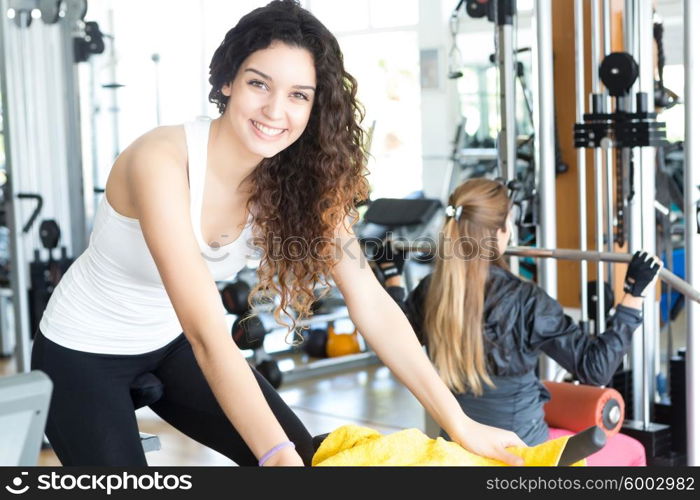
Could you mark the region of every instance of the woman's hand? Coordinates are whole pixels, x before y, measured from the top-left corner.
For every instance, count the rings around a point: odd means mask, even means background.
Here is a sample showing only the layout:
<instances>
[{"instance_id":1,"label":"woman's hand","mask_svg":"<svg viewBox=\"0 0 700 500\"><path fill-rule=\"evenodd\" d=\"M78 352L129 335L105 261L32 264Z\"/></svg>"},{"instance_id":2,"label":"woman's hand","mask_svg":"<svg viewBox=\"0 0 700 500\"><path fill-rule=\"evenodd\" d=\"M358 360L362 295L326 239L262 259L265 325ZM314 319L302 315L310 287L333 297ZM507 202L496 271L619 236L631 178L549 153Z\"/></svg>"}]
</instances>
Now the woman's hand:
<instances>
[{"instance_id":1,"label":"woman's hand","mask_svg":"<svg viewBox=\"0 0 700 500\"><path fill-rule=\"evenodd\" d=\"M286 447L277 452L264 463L263 467L272 466L304 466L302 459L293 447Z\"/></svg>"},{"instance_id":2,"label":"woman's hand","mask_svg":"<svg viewBox=\"0 0 700 500\"><path fill-rule=\"evenodd\" d=\"M384 241L382 245L378 248L376 253L371 259L377 266L385 282L386 286L390 286L389 281L398 279L400 284L400 278L403 272L406 258L406 254L402 251L398 251L394 250L391 241Z\"/></svg>"},{"instance_id":3,"label":"woman's hand","mask_svg":"<svg viewBox=\"0 0 700 500\"><path fill-rule=\"evenodd\" d=\"M477 455L498 460L514 466L520 466L524 465L523 459L507 451L506 448L511 446L520 447L525 447L527 446L514 432L478 423L465 416L461 424L454 431L450 433L450 438L455 442L459 444L469 451Z\"/></svg>"},{"instance_id":4,"label":"woman's hand","mask_svg":"<svg viewBox=\"0 0 700 500\"><path fill-rule=\"evenodd\" d=\"M624 291L634 297L645 297L649 291L654 287L658 278L660 271L663 266L662 261L656 256L647 252L637 251L629 262L624 284Z\"/></svg>"}]
</instances>

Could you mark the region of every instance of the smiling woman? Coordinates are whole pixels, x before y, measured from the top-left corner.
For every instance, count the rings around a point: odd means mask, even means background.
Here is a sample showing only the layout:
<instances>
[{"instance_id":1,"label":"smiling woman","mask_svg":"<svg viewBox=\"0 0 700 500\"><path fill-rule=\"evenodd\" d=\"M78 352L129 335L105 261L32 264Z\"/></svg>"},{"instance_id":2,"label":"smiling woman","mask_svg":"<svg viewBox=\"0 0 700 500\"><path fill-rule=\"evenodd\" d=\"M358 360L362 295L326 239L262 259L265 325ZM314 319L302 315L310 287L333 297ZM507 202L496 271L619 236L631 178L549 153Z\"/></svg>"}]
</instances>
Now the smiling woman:
<instances>
[{"instance_id":1,"label":"smiling woman","mask_svg":"<svg viewBox=\"0 0 700 500\"><path fill-rule=\"evenodd\" d=\"M119 155L110 172L87 250L76 260L55 289L35 336L31 368L45 371L55 384L45 432L63 465L146 465L130 393L131 384L152 372L164 384L163 396L149 406L162 418L188 436L243 465L309 465L313 451L310 434L265 379L250 368L229 334L215 280L232 276L243 267L252 244L261 254L256 291L280 296L274 315L280 321L292 306L302 319L310 314L315 288L333 278L346 299L351 319L386 364L405 383L455 441L480 454L515 463L518 459L504 451L507 445L522 444L513 433L480 425L466 417L425 356L406 318L363 263L349 223L357 219L356 203L367 197L362 111L356 99L356 82L345 70L337 40L315 17L292 0L277 0L244 16L215 51L210 67L211 99L221 114L216 120L200 119L178 126L156 128L136 140ZM312 245L314 255L280 255L290 241Z\"/></svg>"},{"instance_id":2,"label":"smiling woman","mask_svg":"<svg viewBox=\"0 0 700 500\"><path fill-rule=\"evenodd\" d=\"M365 176L364 132L360 126L362 111L356 99L357 86L354 78L344 70L341 50L334 36L308 12L298 9L314 21L304 26L305 33L295 26L297 19L288 16L284 6L290 2L272 2L268 7L254 11L241 19L236 27L229 32L211 60L210 99L223 115L218 121L227 130L231 145L230 156L245 167L246 178L237 177L248 196L248 209L255 214L257 237L255 243L263 252L259 274L261 279L256 290L280 295L281 303L275 312L276 319L290 306L300 313L299 319L307 316L316 297L313 291L331 273L334 231L347 215L356 218L355 203L366 198L368 188ZM273 247L275 237L279 241L296 238L308 241L322 241L315 248L317 258L292 260L273 258L277 253ZM254 24L258 35L254 39L248 32ZM285 217L279 217L280 207L284 208Z\"/></svg>"},{"instance_id":3,"label":"smiling woman","mask_svg":"<svg viewBox=\"0 0 700 500\"><path fill-rule=\"evenodd\" d=\"M244 66L232 82L223 86L221 91L224 96L229 98L227 109L224 113L224 118L230 121L232 129L243 142L242 146L253 156L270 158L296 141L306 128L311 112L316 80L313 57L307 50L288 46L276 41L267 49L256 51L245 62ZM309 83L304 86L296 82L300 80Z\"/></svg>"}]
</instances>

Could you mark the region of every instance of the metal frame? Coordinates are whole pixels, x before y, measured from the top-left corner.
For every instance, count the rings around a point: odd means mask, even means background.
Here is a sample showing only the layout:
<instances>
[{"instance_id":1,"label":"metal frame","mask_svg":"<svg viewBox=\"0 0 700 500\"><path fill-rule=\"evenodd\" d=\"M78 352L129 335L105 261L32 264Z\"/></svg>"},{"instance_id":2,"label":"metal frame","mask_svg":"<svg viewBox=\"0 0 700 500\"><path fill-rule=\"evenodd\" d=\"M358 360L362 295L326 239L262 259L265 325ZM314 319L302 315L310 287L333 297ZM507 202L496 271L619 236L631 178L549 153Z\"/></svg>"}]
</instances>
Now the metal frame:
<instances>
[{"instance_id":1,"label":"metal frame","mask_svg":"<svg viewBox=\"0 0 700 500\"><path fill-rule=\"evenodd\" d=\"M582 123L585 110L585 82L583 25L584 21L583 0L575 0L574 9L575 65L576 113L576 123ZM587 251L587 231L588 227L587 214L587 199L586 150L582 148L576 149L579 199L579 247L581 251ZM580 299L581 321L585 333L589 332L588 305L587 297L588 293L588 267L586 259L580 261Z\"/></svg>"},{"instance_id":2,"label":"metal frame","mask_svg":"<svg viewBox=\"0 0 700 500\"><path fill-rule=\"evenodd\" d=\"M538 174L540 209L540 224L538 228L538 247L556 247L556 191L555 178L556 174L555 157L554 92L552 30L552 9L551 0L539 0L535 5L536 39L537 51L534 59L538 70L533 72L537 80L536 105L533 106L534 112L536 136L535 145L538 168ZM556 263L551 261L539 261L538 266L538 283L551 297L556 298L558 294L557 283L557 270ZM540 377L549 380L555 379L557 364L549 358L543 356L540 367Z\"/></svg>"},{"instance_id":3,"label":"metal frame","mask_svg":"<svg viewBox=\"0 0 700 500\"><path fill-rule=\"evenodd\" d=\"M635 194L629 205L630 223L629 246L630 252L642 249L655 252L656 242L654 166L656 161L654 147L632 149L629 154L635 172L633 189ZM641 420L644 428L648 427L654 398L654 388L653 384L655 367L654 354L658 344L657 311L655 296L651 295L645 299L643 308L644 316L641 335L635 335L632 344L633 398L633 413L635 419ZM632 55L639 63L639 79L632 88L630 95L634 96L638 92L647 92L648 109L653 109L653 71L652 48L653 39L652 20L652 0L625 0L625 41L626 51ZM627 106L633 106L633 97Z\"/></svg>"},{"instance_id":4,"label":"metal frame","mask_svg":"<svg viewBox=\"0 0 700 500\"><path fill-rule=\"evenodd\" d=\"M593 104L594 100L602 97L601 92L602 87L598 75L598 69L602 59L600 54L601 36L600 0L590 0L590 11L592 32L591 41L591 89L592 95L591 110L595 112ZM597 252L602 252L604 248L604 192L603 151L600 147L593 151L594 157L593 165L594 169L595 217L595 244ZM598 262L596 268L596 295L598 299L596 303L596 334L601 334L605 329L606 319L604 297L604 266L602 262Z\"/></svg>"},{"instance_id":5,"label":"metal frame","mask_svg":"<svg viewBox=\"0 0 700 500\"><path fill-rule=\"evenodd\" d=\"M614 234L613 223L614 201L614 170L615 166L612 147L606 150L605 163L605 168L606 174L605 178L606 192L606 220L607 252L614 252ZM611 11L610 0L602 0L602 9L603 29L602 33L603 45L603 55L606 56L612 52L611 43L612 34L611 27ZM609 263L606 268L607 278L608 282L613 286L615 282L614 275L614 267ZM606 113L612 111L611 100L606 88L606 95L604 100Z\"/></svg>"},{"instance_id":6,"label":"metal frame","mask_svg":"<svg viewBox=\"0 0 700 500\"><path fill-rule=\"evenodd\" d=\"M516 179L517 145L516 133L517 125L515 103L515 67L513 37L513 23L509 13L500 12L498 8L503 8L506 2L502 0L493 0L496 7L495 31L496 37L496 56L498 64L500 97L500 120L501 128L498 135L498 161L501 176L508 180ZM511 271L515 274L519 274L519 262L517 258L512 258L509 263ZM518 241L518 228L513 224L512 232L513 241Z\"/></svg>"},{"instance_id":7,"label":"metal frame","mask_svg":"<svg viewBox=\"0 0 700 500\"><path fill-rule=\"evenodd\" d=\"M696 288L700 287L700 263L698 259L700 252L700 174L697 167L700 161L700 124L697 120L700 113L700 83L698 57L698 48L700 44L700 33L697 27L700 22L700 6L696 0L684 0L684 50L685 84L684 96L685 104L685 157L684 178L685 192L686 276L689 283ZM700 383L700 304L687 302L686 386L687 440L688 466L700 466L700 399L696 393Z\"/></svg>"},{"instance_id":8,"label":"metal frame","mask_svg":"<svg viewBox=\"0 0 700 500\"><path fill-rule=\"evenodd\" d=\"M26 266L16 264L25 262L24 238L20 236L23 225L16 204L18 190L12 174L14 169L13 160L13 147L12 142L13 124L9 109L9 93L7 77L8 71L8 66L5 54L7 53L9 20L6 15L9 6L6 0L0 0L0 91L2 95L2 102L4 129L3 135L6 158L7 184L5 190L6 197L5 204L10 235L11 281L13 290L28 290L28 271ZM27 293L13 293L13 312L16 336L16 356L18 372L29 372L29 313Z\"/></svg>"},{"instance_id":9,"label":"metal frame","mask_svg":"<svg viewBox=\"0 0 700 500\"><path fill-rule=\"evenodd\" d=\"M58 22L61 35L63 57L62 64L62 76L64 80L65 102L65 130L68 183L67 188L68 201L71 221L70 233L72 254L77 256L87 248L88 236L88 227L86 213L86 205L92 206L94 202L92 184L87 191L83 183L86 176L92 179L91 169L84 169L82 159L79 86L78 67L74 60L74 33L77 23L81 22L85 12L84 6L85 0L66 0L65 16Z\"/></svg>"},{"instance_id":10,"label":"metal frame","mask_svg":"<svg viewBox=\"0 0 700 500\"><path fill-rule=\"evenodd\" d=\"M78 255L87 245L86 204L92 201L84 189L76 66L73 59L73 38L86 11L86 0L67 0L62 3L63 15L53 24L34 19L30 26L8 19L7 12L11 6L25 21L31 9L46 6L37 0L0 0L0 77L2 87L7 176L8 180L6 206L11 239L12 273L11 277L15 324L17 368L20 372L29 371L30 335L28 298L29 280L27 264L33 258L32 250L41 248L37 227L25 235L22 229L30 207L17 201L21 192L39 192L44 200L44 216L58 220L63 234L61 245L66 247L69 255Z\"/></svg>"}]
</instances>

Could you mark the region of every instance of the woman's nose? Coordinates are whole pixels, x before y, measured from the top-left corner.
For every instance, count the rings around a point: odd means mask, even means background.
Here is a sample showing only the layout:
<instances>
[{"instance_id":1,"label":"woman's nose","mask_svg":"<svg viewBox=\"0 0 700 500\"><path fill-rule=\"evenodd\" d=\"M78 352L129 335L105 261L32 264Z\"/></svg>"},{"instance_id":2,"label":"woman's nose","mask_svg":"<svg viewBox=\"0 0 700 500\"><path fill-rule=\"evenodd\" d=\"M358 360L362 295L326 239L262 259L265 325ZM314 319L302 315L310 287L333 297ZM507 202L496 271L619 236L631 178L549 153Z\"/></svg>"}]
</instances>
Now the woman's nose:
<instances>
[{"instance_id":1,"label":"woman's nose","mask_svg":"<svg viewBox=\"0 0 700 500\"><path fill-rule=\"evenodd\" d=\"M263 112L266 116L272 120L276 120L281 119L284 115L284 96L280 94L276 93L272 93L269 97L263 108Z\"/></svg>"}]
</instances>

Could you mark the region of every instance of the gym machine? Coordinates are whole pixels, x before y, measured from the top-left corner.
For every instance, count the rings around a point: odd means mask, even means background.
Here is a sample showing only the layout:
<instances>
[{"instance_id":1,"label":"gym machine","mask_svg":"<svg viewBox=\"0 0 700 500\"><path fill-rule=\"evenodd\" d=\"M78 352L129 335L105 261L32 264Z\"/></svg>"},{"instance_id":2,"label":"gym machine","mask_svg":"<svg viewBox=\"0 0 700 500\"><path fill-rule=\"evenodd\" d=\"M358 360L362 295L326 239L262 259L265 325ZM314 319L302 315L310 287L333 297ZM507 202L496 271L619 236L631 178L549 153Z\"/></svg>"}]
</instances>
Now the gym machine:
<instances>
[{"instance_id":1,"label":"gym machine","mask_svg":"<svg viewBox=\"0 0 700 500\"><path fill-rule=\"evenodd\" d=\"M576 65L577 97L577 122L574 135L575 145L579 150L580 181L585 180L583 148L594 149L596 251L603 252L607 241L608 252L612 249L613 240L620 246L628 243L630 252L642 248L652 251L657 249L656 211L658 206L655 189L656 148L665 144L665 124L658 122L653 110L655 89L653 77L652 40L655 28L652 21L652 1L625 1L624 16L625 52L610 53L610 3L604 0L602 24L600 16L600 0L590 0L592 35L591 39L592 87L588 113L583 114L583 72L581 63ZM625 371L632 383L628 420L623 431L638 439L646 446L649 464L674 464L683 462L684 456L670 452L671 426L653 421L656 404L655 377L659 348L659 326L655 296L645 298L642 334L634 336L631 357L631 371ZM603 331L607 315L604 306L604 263L599 259L597 267L596 335ZM582 31L583 3L579 0L575 4L576 56L578 62L583 59ZM690 320L688 338L690 344L694 327ZM608 266L608 279L612 280L612 268ZM601 58L601 25L604 52ZM585 243L585 232L582 227L582 247ZM607 171L607 201L604 186ZM686 189L692 191L693 184L686 184ZM601 80L608 91L603 91L600 85ZM679 432L679 426L675 425L672 432ZM614 197L612 184L617 185ZM616 219L613 225L613 206ZM689 251L686 258L693 260Z\"/></svg>"},{"instance_id":2,"label":"gym machine","mask_svg":"<svg viewBox=\"0 0 700 500\"><path fill-rule=\"evenodd\" d=\"M624 254L611 254L613 239L629 242L630 251L642 248L656 250L656 202L653 171L654 161L653 147L663 144L665 126L657 122L652 107L653 85L651 40L653 32L651 3L628 1L625 5L625 31L627 55L616 54L601 62L601 25L604 56L610 54L610 2L604 0L601 19L600 0L590 0L592 23L592 51L593 94L590 112L586 116L584 94L583 0L575 0L575 15L577 123L576 132L580 196L580 249L578 254L572 250L508 249L511 254L534 257L572 258L581 262L582 326L587 327L588 310L587 260L597 261L598 275L595 297L604 297L604 262L621 262ZM692 390L698 381L697 354L697 335L698 265L693 269L692 257L700 255L698 237L700 233L700 182L690 166L698 163L691 141L697 138L697 129L692 122L700 111L692 97L698 81L692 77L694 68L693 49L699 43L689 26L698 21L698 13L686 2L685 30L686 44L686 98L691 98L686 113L685 211L687 276L691 286L685 286L665 269L661 280L673 281L689 298L687 349L671 360L672 392L676 394L673 417L666 418L676 431L672 436L668 426L651 421L654 373L654 351L658 352L658 327L655 297L645 299L643 333L635 335L632 353L632 383L627 397L629 413L636 420L627 422L625 431L641 440L647 449L650 464L681 464L684 457L668 453L670 441L679 442L677 428L687 426L687 448L688 464L697 465L700 441L697 426L698 404ZM585 147L594 147L596 253L587 252L586 187ZM551 4L546 1L536 3L537 18L538 62L547 54L551 54ZM603 300L596 300L596 334L604 329L606 317ZM623 87L610 93L616 100L616 108L601 87L597 76L600 72L606 85ZM636 71L639 77L624 84L626 67L630 75ZM475 0L472 4L485 10L490 2ZM540 140L547 137L548 126L539 126ZM545 76L548 68L538 65L537 77ZM546 114L554 108L540 105L534 108ZM541 203L550 209L555 203L552 199ZM686 412L687 418L679 424L679 412ZM554 248L556 244L546 245L538 238L538 246ZM617 200L613 194L613 181L617 181ZM608 266L608 279L612 280L612 266ZM613 206L616 210L617 219L613 225ZM552 177L542 179L544 187ZM542 378L548 378L545 364ZM539 153L555 150L549 146ZM544 82L552 82L551 72ZM424 245L414 250L430 250ZM654 410L661 417L658 403ZM630 99L624 95L630 93L636 98ZM542 81L536 86L542 92ZM614 158L614 147L620 153ZM545 67L550 57L544 57Z\"/></svg>"},{"instance_id":3,"label":"gym machine","mask_svg":"<svg viewBox=\"0 0 700 500\"><path fill-rule=\"evenodd\" d=\"M87 0L0 0L0 90L3 114L3 138L6 154L6 179L3 200L5 219L9 232L11 274L9 281L11 288L4 291L1 305L12 306L12 314L7 307L0 309L0 324L7 325L5 332L12 330L9 319L13 319L16 341L14 346L16 350L18 372L29 371L30 338L37 322L30 319L31 303L26 292L32 287L29 262L46 262L43 256L48 254L53 285L47 283L43 290L32 290L33 297L43 293L45 299L61 274L55 264L62 261L64 269L70 262L70 255L80 254L86 248L88 231L87 210L93 193L84 191L84 181L90 179L90 172L83 169L78 91L78 63L105 49L97 24L83 21L87 10ZM52 230L45 223L42 242L42 229L24 223L29 217L30 209L25 200L41 196L43 209L56 223ZM49 247L44 244L51 242L59 226L67 236L60 261L54 261ZM35 284L45 271L35 265ZM40 317L42 310L33 310L33 318Z\"/></svg>"},{"instance_id":4,"label":"gym machine","mask_svg":"<svg viewBox=\"0 0 700 500\"><path fill-rule=\"evenodd\" d=\"M617 242L629 240L632 248L655 250L655 220L654 175L641 176L653 163L653 147L663 143L663 125L657 123L651 108L651 96L660 89L666 95L662 82L653 87L651 33L659 41L658 25L651 26L651 3L628 1L625 6L626 44L632 58L639 62L641 77L632 94L641 92L637 106L620 95L619 106L613 110L608 94L601 89L598 73L601 60L601 40L603 55L611 53L611 35L610 2L597 0L589 0L592 22L591 68L593 73L592 88L596 108L585 119L583 29L583 1L575 0L575 54L578 136L578 164L580 203L580 251L587 251L586 182L585 147L594 147L596 251L613 251L613 208L617 209ZM633 351L635 397L630 412L642 419L643 427L649 426L649 402L653 392L655 348L658 344L658 329L654 299L650 298L646 301L644 320L645 335L636 336ZM547 218L553 213L554 197L546 198L554 189L548 189L554 175L542 175L548 164L548 155L556 149L547 141L552 137L548 121L552 116L553 106L541 102L533 108L540 114L537 129L541 206L550 209L542 214L538 246L554 247L556 238L552 236L551 243L545 243L549 228ZM535 3L537 27L537 69L533 76L538 78L535 99L552 97L551 50L551 2L545 1ZM613 267L607 264L607 284L604 280L604 263L599 261L594 293L589 292L586 260L580 260L582 327L588 332L589 301L584 298L592 298L597 334L603 330L607 316L605 296L612 293ZM509 29L507 15L499 17L497 13L515 14L514 2L490 0L467 1L467 11L475 17L487 16L497 24L496 38L500 47L508 43ZM621 57L618 53L601 70L608 80L620 79ZM555 286L550 289L548 276L544 272L538 281L552 297L556 297ZM507 84L514 79L509 78L501 88L502 108L507 114ZM549 360L542 364L543 378L551 378L553 365ZM614 141L620 135L619 160L615 170ZM499 56L501 75L513 68ZM593 114L597 114L600 128L596 137ZM593 146L588 145L588 132L593 134ZM612 190L617 180L617 201ZM621 192L632 179L632 186ZM499 140L499 148L508 142ZM650 137L640 143L644 134Z\"/></svg>"},{"instance_id":5,"label":"gym machine","mask_svg":"<svg viewBox=\"0 0 700 500\"><path fill-rule=\"evenodd\" d=\"M672 441L677 449L684 450L684 443L678 443L679 436L685 436L683 428L687 425L688 444L687 449L690 458L693 423L686 424L678 411L692 410L693 396L688 392L682 370L692 371L686 352L682 352L672 360L671 370L676 377L672 378L672 384L677 385L671 392L677 395L676 402L679 406L675 412L667 409L665 417L669 422L681 428L673 435L668 424L652 423L645 428L638 420L627 419L622 426L621 432L632 436L642 442L647 450L648 465L679 465L683 463L683 453L671 453ZM508 247L504 254L509 256L530 257L538 259L556 259L576 261L585 260L598 263L627 263L633 257L629 254L574 250L570 249L550 249L523 247ZM686 297L690 307L700 305L700 291L687 282L681 279L666 269L660 271L660 279ZM391 243L395 251L412 252L434 255L436 251L435 242L399 242ZM436 425L426 413L426 426L428 434L436 434ZM693 335L691 329L688 333L689 343Z\"/></svg>"},{"instance_id":6,"label":"gym machine","mask_svg":"<svg viewBox=\"0 0 700 500\"><path fill-rule=\"evenodd\" d=\"M684 24L685 108L685 159L684 170L685 202L684 206L685 220L686 279L695 289L700 288L700 262L698 258L700 254L700 174L697 167L700 163L700 124L698 120L700 116L700 68L698 64L700 41L700 33L697 27L700 25L700 7L695 0L684 0ZM687 303L687 333L685 377L687 444L687 463L691 466L700 466L700 401L695 390L700 386L700 306L695 303Z\"/></svg>"}]
</instances>

